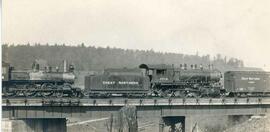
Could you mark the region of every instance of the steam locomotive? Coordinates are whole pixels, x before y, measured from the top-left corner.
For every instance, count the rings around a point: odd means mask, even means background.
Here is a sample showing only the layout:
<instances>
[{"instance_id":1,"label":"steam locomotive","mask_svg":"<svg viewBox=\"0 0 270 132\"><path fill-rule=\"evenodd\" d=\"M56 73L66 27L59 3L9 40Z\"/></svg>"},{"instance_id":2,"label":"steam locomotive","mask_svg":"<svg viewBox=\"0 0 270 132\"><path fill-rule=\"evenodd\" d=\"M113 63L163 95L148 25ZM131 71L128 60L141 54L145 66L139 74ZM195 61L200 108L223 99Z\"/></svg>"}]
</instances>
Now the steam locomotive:
<instances>
[{"instance_id":1,"label":"steam locomotive","mask_svg":"<svg viewBox=\"0 0 270 132\"><path fill-rule=\"evenodd\" d=\"M70 65L67 71L67 63L68 62L64 61L64 67L62 72L58 72L58 66L55 71L52 71L52 67L48 66L45 67L45 69L41 69L39 64L35 62L33 63L32 68L31 70L17 70L12 67L8 63L2 62L2 92L4 96L16 96L33 97L37 96L42 97L46 97L50 96L61 97L65 96L72 97L76 97L80 95L81 91L79 88L75 88L71 86L74 84L75 76L73 72L74 70L74 65Z\"/></svg>"},{"instance_id":2,"label":"steam locomotive","mask_svg":"<svg viewBox=\"0 0 270 132\"><path fill-rule=\"evenodd\" d=\"M178 69L172 65L167 65L163 64L157 65L153 65L141 64L138 69L114 69L106 70L103 75L94 75L85 77L85 91L91 96L109 96L113 95L126 96L157 96L164 97L168 96L173 97L190 97L213 96L219 96L224 91L220 82L222 75L218 70L198 68L197 65L192 66L189 70L186 65L181 65Z\"/></svg>"}]
</instances>

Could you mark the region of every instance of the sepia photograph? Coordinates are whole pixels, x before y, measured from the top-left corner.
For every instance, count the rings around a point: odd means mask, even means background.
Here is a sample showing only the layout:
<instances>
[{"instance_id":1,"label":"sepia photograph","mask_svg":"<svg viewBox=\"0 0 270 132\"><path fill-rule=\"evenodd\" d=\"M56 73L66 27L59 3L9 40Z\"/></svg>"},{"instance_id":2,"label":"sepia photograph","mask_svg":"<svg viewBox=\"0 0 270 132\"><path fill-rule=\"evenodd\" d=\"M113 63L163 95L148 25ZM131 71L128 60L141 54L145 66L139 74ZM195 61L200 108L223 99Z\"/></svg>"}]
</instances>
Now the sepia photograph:
<instances>
[{"instance_id":1,"label":"sepia photograph","mask_svg":"<svg viewBox=\"0 0 270 132\"><path fill-rule=\"evenodd\" d=\"M270 12L270 0L118 0L1 0L1 55L2 63L1 72L2 76L1 87L1 116L0 128L2 132L270 132Z\"/></svg>"}]
</instances>

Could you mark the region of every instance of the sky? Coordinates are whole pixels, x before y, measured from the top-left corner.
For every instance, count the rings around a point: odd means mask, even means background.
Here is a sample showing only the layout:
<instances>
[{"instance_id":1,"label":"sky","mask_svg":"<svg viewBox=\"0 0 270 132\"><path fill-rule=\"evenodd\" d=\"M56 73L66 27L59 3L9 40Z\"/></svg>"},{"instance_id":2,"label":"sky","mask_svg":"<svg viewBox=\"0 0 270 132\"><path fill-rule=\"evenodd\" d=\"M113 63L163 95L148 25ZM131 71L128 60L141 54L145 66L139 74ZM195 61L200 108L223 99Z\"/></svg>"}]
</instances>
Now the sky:
<instances>
[{"instance_id":1,"label":"sky","mask_svg":"<svg viewBox=\"0 0 270 132\"><path fill-rule=\"evenodd\" d=\"M270 8L270 0L163 0L45 0L6 0L2 2L2 39L3 43L15 44L38 43L45 44L47 43L52 44L56 43L70 45L77 45L83 43L87 45L106 47L108 46L113 47L129 49L140 49L147 50L152 49L156 51L192 54L199 52L199 56L207 54L214 55L219 53L225 56L234 57L244 60L246 66L253 66L270 69Z\"/></svg>"}]
</instances>

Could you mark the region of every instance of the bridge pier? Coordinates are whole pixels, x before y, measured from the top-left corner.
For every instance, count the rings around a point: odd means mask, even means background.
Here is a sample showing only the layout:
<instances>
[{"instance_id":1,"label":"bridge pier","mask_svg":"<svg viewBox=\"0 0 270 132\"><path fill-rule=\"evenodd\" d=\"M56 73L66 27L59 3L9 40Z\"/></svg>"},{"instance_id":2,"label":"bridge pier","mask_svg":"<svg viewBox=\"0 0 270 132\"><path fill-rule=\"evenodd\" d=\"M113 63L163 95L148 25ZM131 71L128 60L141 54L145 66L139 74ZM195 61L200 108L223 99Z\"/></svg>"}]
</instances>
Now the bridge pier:
<instances>
[{"instance_id":1,"label":"bridge pier","mask_svg":"<svg viewBox=\"0 0 270 132\"><path fill-rule=\"evenodd\" d=\"M251 119L249 118L253 115L229 115L228 118L228 123L230 126L234 126L235 125L243 122L249 119Z\"/></svg>"},{"instance_id":2,"label":"bridge pier","mask_svg":"<svg viewBox=\"0 0 270 132\"><path fill-rule=\"evenodd\" d=\"M65 132L67 131L66 124L66 119L64 118L48 118L42 119L34 118L31 118L27 119L23 119L9 120L8 123L11 128L7 128L13 132Z\"/></svg>"},{"instance_id":3,"label":"bridge pier","mask_svg":"<svg viewBox=\"0 0 270 132\"><path fill-rule=\"evenodd\" d=\"M165 123L164 122L163 117L161 117L159 121L159 132L164 132Z\"/></svg>"}]
</instances>

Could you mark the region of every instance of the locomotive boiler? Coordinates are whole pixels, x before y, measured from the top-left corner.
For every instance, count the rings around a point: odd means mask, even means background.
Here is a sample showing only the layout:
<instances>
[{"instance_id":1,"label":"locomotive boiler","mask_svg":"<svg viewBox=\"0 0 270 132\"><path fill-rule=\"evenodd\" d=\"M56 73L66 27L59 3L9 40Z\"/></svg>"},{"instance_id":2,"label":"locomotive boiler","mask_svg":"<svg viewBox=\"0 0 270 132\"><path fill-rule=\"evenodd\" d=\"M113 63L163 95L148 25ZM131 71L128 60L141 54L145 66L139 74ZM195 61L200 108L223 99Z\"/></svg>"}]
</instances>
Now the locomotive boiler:
<instances>
[{"instance_id":1,"label":"locomotive boiler","mask_svg":"<svg viewBox=\"0 0 270 132\"><path fill-rule=\"evenodd\" d=\"M53 96L59 97L66 96L78 96L81 90L77 88L73 88L72 86L73 82L74 84L75 76L73 72L74 68L71 64L68 69L65 60L64 62L64 66L63 71L59 72L57 67L55 71L52 71L52 68L48 66L44 67L44 69L41 69L39 64L35 62L33 63L32 68L31 70L17 70L12 67L8 63L2 62L2 70L3 68L2 75L2 89L4 96L23 96L27 97L42 96L42 97Z\"/></svg>"}]
</instances>

